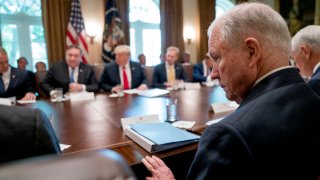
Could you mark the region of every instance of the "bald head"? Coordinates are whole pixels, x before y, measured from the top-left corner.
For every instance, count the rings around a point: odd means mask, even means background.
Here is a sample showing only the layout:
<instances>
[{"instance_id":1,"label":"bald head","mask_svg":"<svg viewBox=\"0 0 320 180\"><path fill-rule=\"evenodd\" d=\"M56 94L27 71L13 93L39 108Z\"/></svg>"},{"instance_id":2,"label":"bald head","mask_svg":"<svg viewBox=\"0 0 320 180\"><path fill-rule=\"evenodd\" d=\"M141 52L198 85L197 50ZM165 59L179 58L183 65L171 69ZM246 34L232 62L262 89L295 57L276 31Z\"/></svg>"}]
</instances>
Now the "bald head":
<instances>
[{"instance_id":1,"label":"bald head","mask_svg":"<svg viewBox=\"0 0 320 180\"><path fill-rule=\"evenodd\" d=\"M286 23L280 14L267 5L260 3L243 3L236 6L231 10L214 21L209 28L208 33L209 39L211 34L212 30L217 24L221 24L222 27L221 32L222 39L228 43L234 46L238 46L240 42L244 39L248 37L253 37L259 40L264 46L264 48L269 49L271 48L280 50L289 57L291 50L291 38Z\"/></svg>"}]
</instances>

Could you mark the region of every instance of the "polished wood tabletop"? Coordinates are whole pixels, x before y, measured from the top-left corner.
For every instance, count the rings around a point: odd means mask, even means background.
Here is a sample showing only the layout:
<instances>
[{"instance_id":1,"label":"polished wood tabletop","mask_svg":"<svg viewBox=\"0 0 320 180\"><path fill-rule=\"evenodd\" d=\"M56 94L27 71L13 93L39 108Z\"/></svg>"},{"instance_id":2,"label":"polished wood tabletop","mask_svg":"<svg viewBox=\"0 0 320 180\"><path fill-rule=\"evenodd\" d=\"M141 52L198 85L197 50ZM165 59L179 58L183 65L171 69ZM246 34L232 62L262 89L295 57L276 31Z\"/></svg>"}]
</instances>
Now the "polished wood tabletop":
<instances>
[{"instance_id":1,"label":"polished wood tabletop","mask_svg":"<svg viewBox=\"0 0 320 180\"><path fill-rule=\"evenodd\" d=\"M157 114L163 122L166 118L166 104L169 99L177 99L177 115L179 120L196 121L193 132L200 133L206 127L205 123L210 120L224 116L227 114L215 114L209 111L212 103L224 102L227 101L224 91L219 87L207 87L203 86L198 90L186 90L170 91L168 95L150 98L137 95L126 94L122 97L113 98L109 97L110 93L97 93L94 100L76 101L66 101L58 103L52 103L48 100L40 100L31 106L44 110L51 118L61 144L72 145L63 151L64 155L86 151L106 148L110 148L122 154L129 164L133 165L141 162L141 158L150 154L128 138L125 135L121 127L121 118ZM180 148L157 153L158 156L163 158L189 151L195 151L197 148L197 143Z\"/></svg>"}]
</instances>

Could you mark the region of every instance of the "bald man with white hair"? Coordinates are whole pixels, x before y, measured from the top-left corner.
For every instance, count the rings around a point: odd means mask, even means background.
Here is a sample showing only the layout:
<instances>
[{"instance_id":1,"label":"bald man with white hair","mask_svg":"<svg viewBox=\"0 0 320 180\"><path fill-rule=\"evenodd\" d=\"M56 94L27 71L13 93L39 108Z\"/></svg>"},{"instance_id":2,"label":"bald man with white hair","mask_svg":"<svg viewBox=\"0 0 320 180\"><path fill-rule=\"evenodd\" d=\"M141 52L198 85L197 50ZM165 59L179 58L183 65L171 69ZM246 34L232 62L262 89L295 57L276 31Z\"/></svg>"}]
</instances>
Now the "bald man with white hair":
<instances>
[{"instance_id":1,"label":"bald man with white hair","mask_svg":"<svg viewBox=\"0 0 320 180\"><path fill-rule=\"evenodd\" d=\"M315 92L320 95L320 25L310 25L298 31L292 39L292 52L291 56L295 63L297 68L299 68L301 74L312 78L307 82Z\"/></svg>"},{"instance_id":2,"label":"bald man with white hair","mask_svg":"<svg viewBox=\"0 0 320 180\"><path fill-rule=\"evenodd\" d=\"M268 179L317 179L320 171L320 133L319 129L320 125L319 116L320 99L302 79L297 69L288 65L289 58L291 53L291 38L286 23L280 14L267 5L260 3L243 3L236 6L231 10L214 21L208 30L209 40L209 53L215 64L211 77L217 79L226 93L227 98L240 104L237 110L217 123L209 126L201 136L197 151L186 179ZM153 179L175 179L169 168L165 166L162 160L154 156L146 156L142 161L151 172Z\"/></svg>"}]
</instances>

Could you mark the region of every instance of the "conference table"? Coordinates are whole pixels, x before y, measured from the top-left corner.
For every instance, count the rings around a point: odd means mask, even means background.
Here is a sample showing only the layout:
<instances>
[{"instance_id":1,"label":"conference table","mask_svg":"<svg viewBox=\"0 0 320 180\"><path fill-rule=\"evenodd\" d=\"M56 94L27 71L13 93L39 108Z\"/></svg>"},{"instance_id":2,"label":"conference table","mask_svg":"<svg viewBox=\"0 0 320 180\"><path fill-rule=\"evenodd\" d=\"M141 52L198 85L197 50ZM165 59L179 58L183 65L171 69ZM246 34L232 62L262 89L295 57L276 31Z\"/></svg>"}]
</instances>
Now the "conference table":
<instances>
[{"instance_id":1,"label":"conference table","mask_svg":"<svg viewBox=\"0 0 320 180\"><path fill-rule=\"evenodd\" d=\"M229 113L214 113L210 111L212 103L218 103L227 101L224 91L218 86L211 87L201 86L201 89L189 90L182 90L170 91L170 93L165 95L151 98L133 94L125 94L124 97L109 97L110 93L100 92L95 94L95 100L73 101L68 101L53 103L48 100L39 100L35 103L29 106L42 109L50 117L60 142L71 146L63 151L63 155L67 155L81 152L108 148L120 153L128 163L141 178L146 175L146 171L141 164L141 160L145 155L152 155L143 149L124 134L121 125L121 118L141 116L157 114L162 122L166 119L166 104L169 99L177 99L177 114L178 120L195 121L196 123L190 131L201 135L206 126L205 123L210 120L221 118ZM169 166L173 166L172 171L179 176L184 177L191 163L197 148L197 143L192 144L154 154L163 159ZM175 167L179 161L183 164Z\"/></svg>"}]
</instances>

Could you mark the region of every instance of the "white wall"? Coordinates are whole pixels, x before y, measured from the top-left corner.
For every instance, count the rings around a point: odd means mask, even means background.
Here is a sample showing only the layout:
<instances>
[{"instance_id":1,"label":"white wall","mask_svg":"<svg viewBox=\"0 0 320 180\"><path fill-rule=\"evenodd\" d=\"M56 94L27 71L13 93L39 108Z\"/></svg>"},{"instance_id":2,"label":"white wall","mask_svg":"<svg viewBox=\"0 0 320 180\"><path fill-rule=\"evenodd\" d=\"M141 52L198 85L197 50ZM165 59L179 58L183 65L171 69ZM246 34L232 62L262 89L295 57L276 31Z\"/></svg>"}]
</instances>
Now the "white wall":
<instances>
[{"instance_id":1,"label":"white wall","mask_svg":"<svg viewBox=\"0 0 320 180\"><path fill-rule=\"evenodd\" d=\"M88 37L87 41L88 39L89 51L89 63L92 64L97 63L101 63L102 61L101 54L102 56L102 37L104 25L104 6L105 8L104 0L80 0L82 13L84 20L87 32L93 31L96 36L94 39L94 41L92 45Z\"/></svg>"}]
</instances>

